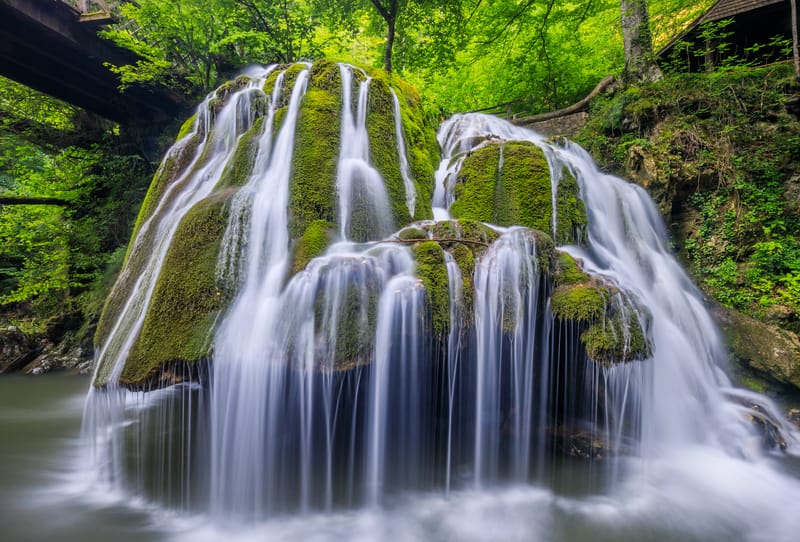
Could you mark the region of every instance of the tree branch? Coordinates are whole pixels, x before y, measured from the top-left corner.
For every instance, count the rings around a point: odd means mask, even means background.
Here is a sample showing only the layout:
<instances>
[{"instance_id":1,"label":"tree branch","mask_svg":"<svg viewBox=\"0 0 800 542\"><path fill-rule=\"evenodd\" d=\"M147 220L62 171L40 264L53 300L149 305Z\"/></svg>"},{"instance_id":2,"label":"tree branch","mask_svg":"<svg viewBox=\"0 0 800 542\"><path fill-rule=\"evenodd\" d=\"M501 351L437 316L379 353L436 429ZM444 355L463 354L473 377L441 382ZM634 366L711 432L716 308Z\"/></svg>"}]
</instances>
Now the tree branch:
<instances>
[{"instance_id":1,"label":"tree branch","mask_svg":"<svg viewBox=\"0 0 800 542\"><path fill-rule=\"evenodd\" d=\"M68 206L71 204L67 201L59 198L49 197L35 197L13 196L0 196L0 206L11 205L43 205L64 206Z\"/></svg>"},{"instance_id":2,"label":"tree branch","mask_svg":"<svg viewBox=\"0 0 800 542\"><path fill-rule=\"evenodd\" d=\"M512 24L530 7L535 3L535 0L528 0L528 2L515 14L510 18L499 32L494 36L488 40L481 43L481 45L489 45L501 37Z\"/></svg>"},{"instance_id":3,"label":"tree branch","mask_svg":"<svg viewBox=\"0 0 800 542\"><path fill-rule=\"evenodd\" d=\"M584 98L578 102L566 108L555 111L519 118L513 122L518 125L528 125L534 123L561 117L581 111L588 106L589 102L607 87L615 80L614 76L607 76Z\"/></svg>"},{"instance_id":4,"label":"tree branch","mask_svg":"<svg viewBox=\"0 0 800 542\"><path fill-rule=\"evenodd\" d=\"M439 243L454 243L473 244L485 247L487 247L491 245L485 242L474 240L455 238L419 238L401 239L396 237L388 240L390 242L410 244L414 244L420 242L426 242L431 241Z\"/></svg>"}]
</instances>

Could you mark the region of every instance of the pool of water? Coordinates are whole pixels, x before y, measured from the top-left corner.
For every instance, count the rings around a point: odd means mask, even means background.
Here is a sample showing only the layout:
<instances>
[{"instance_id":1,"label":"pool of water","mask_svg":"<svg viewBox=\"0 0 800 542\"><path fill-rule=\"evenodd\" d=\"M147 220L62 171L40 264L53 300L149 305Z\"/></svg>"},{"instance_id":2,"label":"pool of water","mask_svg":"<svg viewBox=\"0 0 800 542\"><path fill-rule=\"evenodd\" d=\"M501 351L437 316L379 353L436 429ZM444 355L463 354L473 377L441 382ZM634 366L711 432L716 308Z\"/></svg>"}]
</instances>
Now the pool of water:
<instances>
[{"instance_id":1,"label":"pool of water","mask_svg":"<svg viewBox=\"0 0 800 542\"><path fill-rule=\"evenodd\" d=\"M612 491L597 492L594 484L585 481L585 468L569 464L553 475L553 485L508 487L489 490L456 492L450 495L413 494L401 497L384 508L286 516L246 526L209 521L206 517L172 514L125 495L110 494L93 484L92 475L85 467L86 452L79 437L88 378L69 375L52 375L36 378L12 376L0 378L0 539L4 542L41 541L160 541L369 540L445 540L606 541L752 541L791 542L798 539L800 520L796 510L800 499L800 468L794 456L772 456L754 462L704 448L688 448L658 459L629 462L625 479Z\"/></svg>"}]
</instances>

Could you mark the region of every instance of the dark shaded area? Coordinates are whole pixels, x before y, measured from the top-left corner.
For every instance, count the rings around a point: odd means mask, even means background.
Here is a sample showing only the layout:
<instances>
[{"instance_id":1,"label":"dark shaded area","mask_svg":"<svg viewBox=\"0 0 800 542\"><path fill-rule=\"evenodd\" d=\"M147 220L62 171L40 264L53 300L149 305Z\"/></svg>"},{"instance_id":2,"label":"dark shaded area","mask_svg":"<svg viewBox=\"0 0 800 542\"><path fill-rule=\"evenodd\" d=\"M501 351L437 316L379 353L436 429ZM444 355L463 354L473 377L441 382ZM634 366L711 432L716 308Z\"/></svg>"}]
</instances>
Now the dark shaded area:
<instances>
[{"instance_id":1,"label":"dark shaded area","mask_svg":"<svg viewBox=\"0 0 800 542\"><path fill-rule=\"evenodd\" d=\"M30 87L119 123L126 124L135 121L164 123L174 118L180 104L179 97L142 88L130 88L123 93L119 93L117 76L105 67L106 62L118 65L136 62L136 56L98 37L94 25L80 22L79 14L65 4L51 0L0 0L0 74Z\"/></svg>"}]
</instances>

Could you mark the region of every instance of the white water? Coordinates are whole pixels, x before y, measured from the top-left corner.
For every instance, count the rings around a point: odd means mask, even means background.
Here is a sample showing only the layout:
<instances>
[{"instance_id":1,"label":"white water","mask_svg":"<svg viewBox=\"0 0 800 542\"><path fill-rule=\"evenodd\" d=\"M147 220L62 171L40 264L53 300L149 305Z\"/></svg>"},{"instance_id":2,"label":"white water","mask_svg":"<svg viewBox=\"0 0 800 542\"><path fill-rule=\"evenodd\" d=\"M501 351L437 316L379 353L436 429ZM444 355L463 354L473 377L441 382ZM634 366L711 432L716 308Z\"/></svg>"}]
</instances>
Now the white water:
<instances>
[{"instance_id":1,"label":"white water","mask_svg":"<svg viewBox=\"0 0 800 542\"><path fill-rule=\"evenodd\" d=\"M337 186L339 209L339 225L341 238L345 239L372 240L384 238L394 231L393 221L382 176L370 162L369 136L366 123L370 82L371 78L360 72L363 79L359 84L355 115L353 111L353 88L354 68L345 64L340 64L343 108L341 122L340 151L337 172ZM353 224L354 219L359 219L359 223Z\"/></svg>"},{"instance_id":2,"label":"white water","mask_svg":"<svg viewBox=\"0 0 800 542\"><path fill-rule=\"evenodd\" d=\"M336 243L288 281L288 185L297 108L307 83L304 71L293 88L286 118L273 143L270 127L281 89L277 84L250 180L235 202L219 269L238 278L239 292L217 333L211 390L181 391L161 409L153 393L148 400L122 390L97 394L109 399L89 401L90 416L109 418L86 422L113 434L92 438L102 456L111 440L112 476L124 480L126 426L173 428L175 403L186 405L177 425L192 428L210 419L210 435L185 434L160 442L183 460L174 473L158 471L159 488L147 494L145 481L128 485L157 501L192 512L190 537L292 538L569 540L574 539L682 539L790 540L800 527L791 507L800 500L798 479L781 473L764 451L743 404L757 402L774 414L777 410L766 398L733 390L723 371L726 353L698 292L666 248L664 227L644 190L601 172L579 146L548 146L539 135L485 115L454 116L438 134L444 150L432 204L438 216L447 216L460 154L487 139L530 140L543 148L554 172L565 166L577 177L589 217L587 246L563 248L582 258L587 269L619 285L649 310L639 318L650 323L653 358L609 368L577 364L574 332L553 321L546 306L547 286L538 270L535 243L522 229L508 228L477 262L474 277L474 326L466 331L455 325L445 338L444 358L425 335L424 294L409 247L391 243ZM341 66L344 104L337 187L341 238L350 237L354 218L384 236L391 234L385 189L370 162L365 125L369 78L360 83L355 116L352 112L352 68ZM592 435L629 454L623 460L588 464L586 496L566 497L549 488L559 470L549 457L557 443L547 433L552 423L571 424L576 413L590 426ZM460 322L464 283L451 255L446 253L451 320ZM355 205L359 189L370 195L366 206ZM178 476L177 488L159 480Z\"/></svg>"},{"instance_id":3,"label":"white water","mask_svg":"<svg viewBox=\"0 0 800 542\"><path fill-rule=\"evenodd\" d=\"M410 176L409 165L407 157L402 122L400 102L394 89L390 89L393 97L393 107L395 131L395 135L397 142L397 147L401 176L403 180L405 189L406 203L409 213L412 218L415 216L416 196L417 196L414 183Z\"/></svg>"}]
</instances>

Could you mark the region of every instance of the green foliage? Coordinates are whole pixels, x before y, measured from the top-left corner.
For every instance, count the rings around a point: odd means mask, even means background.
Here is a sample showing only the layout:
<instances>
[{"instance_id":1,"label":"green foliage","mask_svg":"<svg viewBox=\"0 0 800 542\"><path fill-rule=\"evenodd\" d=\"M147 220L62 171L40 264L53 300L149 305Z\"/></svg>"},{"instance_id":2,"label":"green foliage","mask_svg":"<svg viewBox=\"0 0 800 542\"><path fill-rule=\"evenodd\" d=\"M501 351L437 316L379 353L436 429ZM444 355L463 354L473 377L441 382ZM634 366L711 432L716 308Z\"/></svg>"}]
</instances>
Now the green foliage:
<instances>
[{"instance_id":1,"label":"green foliage","mask_svg":"<svg viewBox=\"0 0 800 542\"><path fill-rule=\"evenodd\" d=\"M120 9L124 18L120 24L101 33L107 38L139 55L141 59L133 64L109 67L119 75L123 89L132 84L166 84L192 93L209 91L223 78L251 63L291 62L312 54L317 50L313 42L315 27L310 17L308 2L293 0L274 2L263 0L180 0L173 2L154 0L141 1L121 4Z\"/></svg>"},{"instance_id":2,"label":"green foliage","mask_svg":"<svg viewBox=\"0 0 800 542\"><path fill-rule=\"evenodd\" d=\"M800 218L790 178L798 173L800 125L786 113L784 103L797 89L790 64L779 64L763 68L740 67L699 74L671 74L660 82L597 100L592 106L591 120L580 139L604 167L633 179L647 187L673 229L677 245L704 290L725 305L794 330L800 330L798 292Z\"/></svg>"},{"instance_id":3,"label":"green foliage","mask_svg":"<svg viewBox=\"0 0 800 542\"><path fill-rule=\"evenodd\" d=\"M97 307L91 308L91 300L103 296L108 284L102 278L113 254L127 242L137 207L146 187L151 167L141 157L119 153L117 139L108 123L101 122L72 107L4 79L0 81L0 194L35 198L48 197L64 201L64 205L0 205L0 309L41 322L50 316L83 309L87 318L97 317Z\"/></svg>"}]
</instances>

